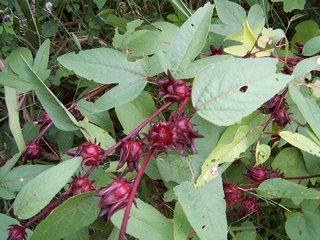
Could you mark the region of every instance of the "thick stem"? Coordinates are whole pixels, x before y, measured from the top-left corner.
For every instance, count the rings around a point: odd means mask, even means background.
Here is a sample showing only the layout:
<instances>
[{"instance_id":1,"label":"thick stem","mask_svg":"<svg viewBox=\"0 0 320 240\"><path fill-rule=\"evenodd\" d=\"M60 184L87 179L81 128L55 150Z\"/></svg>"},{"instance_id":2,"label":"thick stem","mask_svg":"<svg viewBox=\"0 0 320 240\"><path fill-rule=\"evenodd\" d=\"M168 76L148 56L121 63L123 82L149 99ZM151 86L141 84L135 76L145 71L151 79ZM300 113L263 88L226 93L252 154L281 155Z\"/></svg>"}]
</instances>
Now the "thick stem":
<instances>
[{"instance_id":1,"label":"thick stem","mask_svg":"<svg viewBox=\"0 0 320 240\"><path fill-rule=\"evenodd\" d=\"M127 239L125 237L126 229L128 224L130 213L136 194L141 179L144 172L145 172L146 168L153 157L155 152L154 148L153 150L152 148L148 153L136 176L135 177L131 192L129 196L128 202L126 207L121 226L119 234L119 240L123 240Z\"/></svg>"},{"instance_id":2,"label":"thick stem","mask_svg":"<svg viewBox=\"0 0 320 240\"><path fill-rule=\"evenodd\" d=\"M108 149L104 151L103 158L105 158L114 152L114 150L118 148L124 142L135 136L148 124L157 116L166 109L173 104L170 102L167 103L163 105L158 109L154 112L147 118L135 129L125 137L118 142L114 145Z\"/></svg>"},{"instance_id":3,"label":"thick stem","mask_svg":"<svg viewBox=\"0 0 320 240\"><path fill-rule=\"evenodd\" d=\"M35 139L34 141L37 142L39 142L44 135L53 124L52 120L48 120L50 121L43 127L38 135Z\"/></svg>"},{"instance_id":4,"label":"thick stem","mask_svg":"<svg viewBox=\"0 0 320 240\"><path fill-rule=\"evenodd\" d=\"M177 116L181 115L189 101L190 101L190 99L192 98L188 97L184 99L185 100L181 102L178 107L175 113L173 114L176 116Z\"/></svg>"}]
</instances>

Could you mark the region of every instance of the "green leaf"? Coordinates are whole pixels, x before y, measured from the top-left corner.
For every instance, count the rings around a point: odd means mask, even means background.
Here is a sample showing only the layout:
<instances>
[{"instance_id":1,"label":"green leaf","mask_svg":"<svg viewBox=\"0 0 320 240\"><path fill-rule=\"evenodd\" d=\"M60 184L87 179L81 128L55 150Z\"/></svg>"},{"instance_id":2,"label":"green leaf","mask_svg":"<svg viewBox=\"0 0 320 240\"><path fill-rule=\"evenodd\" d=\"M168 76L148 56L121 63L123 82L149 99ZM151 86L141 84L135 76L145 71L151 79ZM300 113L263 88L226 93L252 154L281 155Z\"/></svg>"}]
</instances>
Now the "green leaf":
<instances>
[{"instance_id":1,"label":"green leaf","mask_svg":"<svg viewBox=\"0 0 320 240\"><path fill-rule=\"evenodd\" d=\"M307 98L301 93L299 86L292 84L289 85L289 90L290 96L299 109L304 118L309 124L314 133L316 134L319 139L320 137L320 109L315 99Z\"/></svg>"},{"instance_id":2,"label":"green leaf","mask_svg":"<svg viewBox=\"0 0 320 240\"><path fill-rule=\"evenodd\" d=\"M315 21L311 20L306 20L308 21L304 21L296 25L294 29L295 29L296 32L291 41L291 50L294 51L294 49L295 43L300 42L304 43L311 39L312 38L319 35L319 26Z\"/></svg>"},{"instance_id":3,"label":"green leaf","mask_svg":"<svg viewBox=\"0 0 320 240\"><path fill-rule=\"evenodd\" d=\"M174 225L174 240L184 240L188 239L189 233L190 235L191 226L187 219L179 202L177 202L175 206L174 213L174 219L173 217Z\"/></svg>"},{"instance_id":4,"label":"green leaf","mask_svg":"<svg viewBox=\"0 0 320 240\"><path fill-rule=\"evenodd\" d=\"M121 83L136 82L145 81L146 73L141 62L142 61L130 62L128 61L126 55L118 51L112 49L104 48L98 48L89 50L81 51L77 54L73 53L69 53L58 58L58 61L66 68L75 72L75 74L93 81L104 84L117 83Z\"/></svg>"},{"instance_id":5,"label":"green leaf","mask_svg":"<svg viewBox=\"0 0 320 240\"><path fill-rule=\"evenodd\" d=\"M79 124L81 128L81 131L87 140L92 142L97 141L95 142L100 143L102 148L108 148L115 144L115 140L110 136L108 132L105 131L99 127L91 123L84 121L79 122Z\"/></svg>"},{"instance_id":6,"label":"green leaf","mask_svg":"<svg viewBox=\"0 0 320 240\"><path fill-rule=\"evenodd\" d=\"M153 240L173 240L173 225L172 220L168 219L165 217L153 207L137 198L136 202L138 208L134 207L132 208L128 225L127 232L130 235L141 240L150 240L151 235ZM125 210L121 210L113 215L111 218L112 223L119 229L121 225L123 215Z\"/></svg>"},{"instance_id":7,"label":"green leaf","mask_svg":"<svg viewBox=\"0 0 320 240\"><path fill-rule=\"evenodd\" d=\"M203 48L205 44L209 30L213 9L213 5L208 3L203 7L199 8L187 21L183 24L175 35L173 40L168 55L169 60L170 58L170 68L174 74L178 73L187 69L189 65L199 54Z\"/></svg>"},{"instance_id":8,"label":"green leaf","mask_svg":"<svg viewBox=\"0 0 320 240\"><path fill-rule=\"evenodd\" d=\"M52 120L56 127L64 131L73 131L78 129L77 122L76 120L59 100L44 83L42 79L39 76L32 68L25 59L21 56L23 58L24 64L28 67L26 71L26 76L33 88L38 97L40 102L47 112Z\"/></svg>"},{"instance_id":9,"label":"green leaf","mask_svg":"<svg viewBox=\"0 0 320 240\"><path fill-rule=\"evenodd\" d=\"M123 132L126 134L130 133L133 130L155 110L155 105L151 95L147 92L144 91L134 100L128 103L121 105L117 106L115 109L117 116L124 130ZM148 126L146 126L142 131L142 132L146 132L148 128Z\"/></svg>"},{"instance_id":10,"label":"green leaf","mask_svg":"<svg viewBox=\"0 0 320 240\"><path fill-rule=\"evenodd\" d=\"M202 70L206 68L212 67L216 66L225 61L228 61L233 59L233 57L228 55L219 55L215 56L212 56L199 59L194 61L189 65L187 69L176 74L176 77L182 79L186 79L193 78Z\"/></svg>"},{"instance_id":11,"label":"green leaf","mask_svg":"<svg viewBox=\"0 0 320 240\"><path fill-rule=\"evenodd\" d=\"M314 240L319 239L320 230L319 226L320 222L320 216L312 212L307 212L307 211L302 213L298 212L290 214L285 224L285 228L287 233L291 240Z\"/></svg>"},{"instance_id":12,"label":"green leaf","mask_svg":"<svg viewBox=\"0 0 320 240\"><path fill-rule=\"evenodd\" d=\"M93 0L93 1L97 6L100 10L105 4L106 2L106 0Z\"/></svg>"},{"instance_id":13,"label":"green leaf","mask_svg":"<svg viewBox=\"0 0 320 240\"><path fill-rule=\"evenodd\" d=\"M236 59L224 62L215 67L205 69L196 76L192 91L192 101L197 110L198 114L207 120L217 125L226 126L230 125L240 120L251 113L272 97L289 83L292 77L282 74L276 73L276 69L277 60L270 58L258 58L254 59Z\"/></svg>"},{"instance_id":14,"label":"green leaf","mask_svg":"<svg viewBox=\"0 0 320 240\"><path fill-rule=\"evenodd\" d=\"M82 228L91 224L97 218L99 214L99 210L98 206L99 198L97 197L92 193L86 193L74 196L63 203L53 210L36 228L30 238L30 240L58 240L63 238L71 234L76 232Z\"/></svg>"},{"instance_id":15,"label":"green leaf","mask_svg":"<svg viewBox=\"0 0 320 240\"><path fill-rule=\"evenodd\" d=\"M5 163L5 165L0 168L0 180L1 180L6 176L8 172L12 169L19 159L21 155L21 153L18 153L16 154L9 160Z\"/></svg>"},{"instance_id":16,"label":"green leaf","mask_svg":"<svg viewBox=\"0 0 320 240\"><path fill-rule=\"evenodd\" d=\"M282 172L283 172L285 176L303 176L307 175L307 172L305 164L302 153L299 149L293 147L289 147L282 150L280 152L274 159L272 163L272 168L275 169L279 169L281 173Z\"/></svg>"},{"instance_id":17,"label":"green leaf","mask_svg":"<svg viewBox=\"0 0 320 240\"><path fill-rule=\"evenodd\" d=\"M31 90L32 88L29 82L25 79L13 73L7 72L0 72L0 85L1 85L16 89L19 93L22 92L27 92Z\"/></svg>"},{"instance_id":18,"label":"green leaf","mask_svg":"<svg viewBox=\"0 0 320 240\"><path fill-rule=\"evenodd\" d=\"M307 41L303 47L303 52L302 52L304 56L311 56L316 54L320 52L320 36L317 36Z\"/></svg>"},{"instance_id":19,"label":"green leaf","mask_svg":"<svg viewBox=\"0 0 320 240\"><path fill-rule=\"evenodd\" d=\"M37 52L34 62L33 68L35 72L39 74L40 76L44 76L43 75L42 73L46 71L48 66L49 57L50 45L50 40L48 39L46 40L45 40L43 44L42 44Z\"/></svg>"},{"instance_id":20,"label":"green leaf","mask_svg":"<svg viewBox=\"0 0 320 240\"><path fill-rule=\"evenodd\" d=\"M307 58L299 62L294 69L293 74L295 78L300 79L298 78L302 78L304 79L307 74L314 70L319 71L320 71L320 57L318 56L313 57Z\"/></svg>"},{"instance_id":21,"label":"green leaf","mask_svg":"<svg viewBox=\"0 0 320 240\"><path fill-rule=\"evenodd\" d=\"M293 133L288 131L283 131L279 133L280 137L292 145L304 151L316 156L320 157L320 146L319 146L311 140L308 138L302 135L297 133Z\"/></svg>"},{"instance_id":22,"label":"green leaf","mask_svg":"<svg viewBox=\"0 0 320 240\"><path fill-rule=\"evenodd\" d=\"M65 161L45 171L33 179L24 186L19 193L16 198L13 205L14 213L21 219L27 219L32 217L35 215L48 204L51 200L65 185L69 181L71 177L81 164L82 159L81 157L77 157L72 159Z\"/></svg>"},{"instance_id":23,"label":"green leaf","mask_svg":"<svg viewBox=\"0 0 320 240\"><path fill-rule=\"evenodd\" d=\"M191 225L201 240L227 240L227 223L225 211L226 211L226 206L224 198L224 194L222 186L222 181L220 177L212 181L199 188L195 186L192 182L184 182L173 189L182 207L185 214Z\"/></svg>"},{"instance_id":24,"label":"green leaf","mask_svg":"<svg viewBox=\"0 0 320 240\"><path fill-rule=\"evenodd\" d=\"M201 174L197 181L197 185L202 185L207 182L215 178L216 174L211 170L216 168L220 164L226 162L232 162L239 157L241 153L243 153L255 142L259 139L261 133L263 128L263 124L267 121L267 117L263 115L258 112L256 112L251 115L243 119L240 123L229 126L226 130L222 135L217 145L210 154L202 165L202 169Z\"/></svg>"},{"instance_id":25,"label":"green leaf","mask_svg":"<svg viewBox=\"0 0 320 240\"><path fill-rule=\"evenodd\" d=\"M19 111L17 101L17 93L15 89L13 88L8 87L4 87L5 93L5 100L7 108L9 120L9 126L12 134L14 138L16 144L20 152L24 151L24 150L26 146L25 141L23 137L21 127L20 128Z\"/></svg>"},{"instance_id":26,"label":"green leaf","mask_svg":"<svg viewBox=\"0 0 320 240\"><path fill-rule=\"evenodd\" d=\"M140 95L140 94L144 89L147 83L146 81L141 81L137 82L131 82L120 84L119 84L111 89L105 93L98 99L97 99L95 103L91 103L84 100L80 100L78 104L81 108L89 110L93 113L98 113L109 110L113 108L129 102L133 100Z\"/></svg>"},{"instance_id":27,"label":"green leaf","mask_svg":"<svg viewBox=\"0 0 320 240\"><path fill-rule=\"evenodd\" d=\"M7 230L10 225L16 224L20 225L19 221L11 217L4 214L0 213L0 239L4 239L3 240L7 239L8 235L8 231ZM28 237L33 232L28 229L27 228Z\"/></svg>"},{"instance_id":28,"label":"green leaf","mask_svg":"<svg viewBox=\"0 0 320 240\"><path fill-rule=\"evenodd\" d=\"M47 165L23 165L18 167L17 167L10 171L4 178L0 180L0 185L4 185L12 191L20 191L22 187L28 183L31 180L37 176L41 173L53 166Z\"/></svg>"},{"instance_id":29,"label":"green leaf","mask_svg":"<svg viewBox=\"0 0 320 240\"><path fill-rule=\"evenodd\" d=\"M19 48L14 51L6 58L6 62L10 67L9 73L10 71L11 70L22 78L25 79L27 79L28 78L24 75L28 72L28 68L26 64L24 63L26 62L31 66L33 66L33 58L32 54L30 50L26 48ZM4 69L7 71L8 71L8 69Z\"/></svg>"},{"instance_id":30,"label":"green leaf","mask_svg":"<svg viewBox=\"0 0 320 240\"><path fill-rule=\"evenodd\" d=\"M320 199L320 191L297 184L291 181L279 178L272 178L274 179L269 179L265 181L261 184L259 185L258 190L259 195L261 195L268 198L286 198L294 200L297 203L301 202L304 199Z\"/></svg>"},{"instance_id":31,"label":"green leaf","mask_svg":"<svg viewBox=\"0 0 320 240\"><path fill-rule=\"evenodd\" d=\"M283 10L286 12L290 12L297 9L304 10L304 7L306 3L306 0L272 0L272 2L283 2Z\"/></svg>"},{"instance_id":32,"label":"green leaf","mask_svg":"<svg viewBox=\"0 0 320 240\"><path fill-rule=\"evenodd\" d=\"M219 18L224 24L241 29L242 25L246 18L246 13L244 9L238 4L234 2L227 0L215 0L214 2L216 7L218 16Z\"/></svg>"},{"instance_id":33,"label":"green leaf","mask_svg":"<svg viewBox=\"0 0 320 240\"><path fill-rule=\"evenodd\" d=\"M181 12L184 16L188 18L189 17L193 14L191 12L188 8L185 3L181 0L169 0L169 2Z\"/></svg>"}]
</instances>

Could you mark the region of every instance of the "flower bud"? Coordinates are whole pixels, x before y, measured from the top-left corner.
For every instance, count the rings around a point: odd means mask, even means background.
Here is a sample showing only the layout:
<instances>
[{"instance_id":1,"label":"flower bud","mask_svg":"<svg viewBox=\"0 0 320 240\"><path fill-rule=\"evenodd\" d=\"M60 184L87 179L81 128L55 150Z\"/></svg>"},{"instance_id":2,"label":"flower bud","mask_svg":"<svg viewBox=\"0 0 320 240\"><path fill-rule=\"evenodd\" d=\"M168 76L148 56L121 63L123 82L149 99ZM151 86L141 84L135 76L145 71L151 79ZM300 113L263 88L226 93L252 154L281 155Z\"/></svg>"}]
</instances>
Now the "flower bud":
<instances>
[{"instance_id":1,"label":"flower bud","mask_svg":"<svg viewBox=\"0 0 320 240\"><path fill-rule=\"evenodd\" d=\"M183 116L178 117L171 120L173 122L174 130L175 136L174 134L175 146L176 150L180 152L180 154L184 155L185 151L185 147L186 147L190 148L193 153L197 153L197 150L194 141L196 138L200 138L204 136L198 134L195 130L194 126L191 121L187 118Z\"/></svg>"},{"instance_id":2,"label":"flower bud","mask_svg":"<svg viewBox=\"0 0 320 240\"><path fill-rule=\"evenodd\" d=\"M259 205L255 197L250 195L247 196L246 196L242 199L241 203L240 216L243 217L255 212L257 212L259 209Z\"/></svg>"},{"instance_id":3,"label":"flower bud","mask_svg":"<svg viewBox=\"0 0 320 240\"><path fill-rule=\"evenodd\" d=\"M32 141L28 143L24 151L24 156L28 159L32 160L33 161L40 157L42 151L39 143L35 141Z\"/></svg>"},{"instance_id":4,"label":"flower bud","mask_svg":"<svg viewBox=\"0 0 320 240\"><path fill-rule=\"evenodd\" d=\"M19 225L10 225L10 227L8 229L8 235L7 240L26 240L27 238L27 234L24 227L23 227Z\"/></svg>"},{"instance_id":5,"label":"flower bud","mask_svg":"<svg viewBox=\"0 0 320 240\"><path fill-rule=\"evenodd\" d=\"M128 168L132 173L132 171L137 170L138 163L140 159L143 152L142 150L142 146L140 142L134 140L130 140L122 144L122 148L121 149L119 163L117 169L119 169L123 166L126 161L127 163Z\"/></svg>"},{"instance_id":6,"label":"flower bud","mask_svg":"<svg viewBox=\"0 0 320 240\"><path fill-rule=\"evenodd\" d=\"M169 70L167 74L168 75L168 79L164 80L159 80L159 84L161 88L159 92L159 96L163 98L165 101L172 102L178 102L182 101L186 98L191 96L190 90L184 81L175 79L171 74Z\"/></svg>"},{"instance_id":7,"label":"flower bud","mask_svg":"<svg viewBox=\"0 0 320 240\"><path fill-rule=\"evenodd\" d=\"M282 128L284 128L287 124L291 122L290 115L288 111L287 112L285 105L277 110L272 114L273 117L275 122Z\"/></svg>"},{"instance_id":8,"label":"flower bud","mask_svg":"<svg viewBox=\"0 0 320 240\"><path fill-rule=\"evenodd\" d=\"M97 165L101 162L102 158L103 150L98 144L90 142L84 142L80 147L80 154L83 158L83 163L84 165L89 166Z\"/></svg>"},{"instance_id":9,"label":"flower bud","mask_svg":"<svg viewBox=\"0 0 320 240\"><path fill-rule=\"evenodd\" d=\"M239 189L236 184L231 183L223 182L223 187L225 196L226 204L227 202L227 207L229 207L239 202L241 193Z\"/></svg>"},{"instance_id":10,"label":"flower bud","mask_svg":"<svg viewBox=\"0 0 320 240\"><path fill-rule=\"evenodd\" d=\"M266 112L269 114L272 113L278 108L284 105L286 105L286 102L285 98L281 95L276 94L275 96L270 99L267 103L267 108Z\"/></svg>"},{"instance_id":11,"label":"flower bud","mask_svg":"<svg viewBox=\"0 0 320 240\"><path fill-rule=\"evenodd\" d=\"M150 128L148 133L147 136L148 141L151 146L157 149L166 150L173 146L174 136L174 128L171 122L161 122L154 125Z\"/></svg>"},{"instance_id":12,"label":"flower bud","mask_svg":"<svg viewBox=\"0 0 320 240\"><path fill-rule=\"evenodd\" d=\"M100 198L99 206L101 210L100 212L100 216L105 216L109 219L114 213L120 209L125 207L132 189L131 182L127 181L121 177L120 177L116 179L108 186L110 187L103 188L98 191L97 194Z\"/></svg>"},{"instance_id":13,"label":"flower bud","mask_svg":"<svg viewBox=\"0 0 320 240\"><path fill-rule=\"evenodd\" d=\"M256 185L258 185L262 183L264 181L268 179L275 178L280 178L281 176L282 175L278 171L271 169L266 168L262 166L254 166L256 167L252 167L248 168L246 173L244 174L247 179L252 183Z\"/></svg>"},{"instance_id":14,"label":"flower bud","mask_svg":"<svg viewBox=\"0 0 320 240\"><path fill-rule=\"evenodd\" d=\"M75 177L71 183L71 185L69 190L71 195L74 196L82 193L89 192L95 190L95 187L89 179L85 177Z\"/></svg>"}]
</instances>

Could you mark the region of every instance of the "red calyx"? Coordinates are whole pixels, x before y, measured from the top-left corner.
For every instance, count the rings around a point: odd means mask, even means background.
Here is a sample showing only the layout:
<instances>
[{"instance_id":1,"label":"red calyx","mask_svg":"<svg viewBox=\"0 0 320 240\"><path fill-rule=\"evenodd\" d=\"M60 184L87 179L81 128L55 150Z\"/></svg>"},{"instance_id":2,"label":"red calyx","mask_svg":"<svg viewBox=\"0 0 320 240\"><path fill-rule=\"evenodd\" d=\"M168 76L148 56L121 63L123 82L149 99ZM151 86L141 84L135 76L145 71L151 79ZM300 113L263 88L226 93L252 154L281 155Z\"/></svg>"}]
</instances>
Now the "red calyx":
<instances>
[{"instance_id":1,"label":"red calyx","mask_svg":"<svg viewBox=\"0 0 320 240\"><path fill-rule=\"evenodd\" d=\"M267 103L267 108L266 112L269 114L272 113L278 108L284 105L286 106L287 105L286 102L285 98L281 95L276 94L275 96L270 99Z\"/></svg>"},{"instance_id":2,"label":"red calyx","mask_svg":"<svg viewBox=\"0 0 320 240\"><path fill-rule=\"evenodd\" d=\"M72 196L74 196L82 193L89 192L95 190L95 186L92 184L91 180L85 177L75 177L71 183L71 185L69 191Z\"/></svg>"},{"instance_id":3,"label":"red calyx","mask_svg":"<svg viewBox=\"0 0 320 240\"><path fill-rule=\"evenodd\" d=\"M28 143L25 150L24 151L24 156L28 159L32 160L33 161L40 157L42 151L39 143L35 141L32 141Z\"/></svg>"},{"instance_id":4,"label":"red calyx","mask_svg":"<svg viewBox=\"0 0 320 240\"><path fill-rule=\"evenodd\" d=\"M273 117L275 122L282 128L284 128L287 124L291 122L290 115L285 106L284 106L280 108L273 113Z\"/></svg>"},{"instance_id":5,"label":"red calyx","mask_svg":"<svg viewBox=\"0 0 320 240\"><path fill-rule=\"evenodd\" d=\"M223 182L223 186L227 207L229 207L239 202L241 196L241 192L237 185L232 183Z\"/></svg>"},{"instance_id":6,"label":"red calyx","mask_svg":"<svg viewBox=\"0 0 320 240\"><path fill-rule=\"evenodd\" d=\"M220 48L215 47L215 45L210 45L210 49L211 53L210 56L221 55L225 54L224 53L222 46L218 47Z\"/></svg>"},{"instance_id":7,"label":"red calyx","mask_svg":"<svg viewBox=\"0 0 320 240\"><path fill-rule=\"evenodd\" d=\"M280 178L281 176L281 174L279 172L272 169L268 169L262 166L254 166L256 167L252 167L248 168L246 173L244 174L247 179L252 183L256 185L258 185L260 184L264 181L271 178Z\"/></svg>"},{"instance_id":8,"label":"red calyx","mask_svg":"<svg viewBox=\"0 0 320 240\"><path fill-rule=\"evenodd\" d=\"M90 142L84 142L80 147L80 154L83 158L83 163L84 165L89 166L97 165L101 162L102 158L103 150L98 144Z\"/></svg>"},{"instance_id":9,"label":"red calyx","mask_svg":"<svg viewBox=\"0 0 320 240\"><path fill-rule=\"evenodd\" d=\"M175 146L176 150L180 152L180 154L184 155L185 151L185 147L186 147L190 148L193 153L197 153L197 150L194 141L196 138L200 138L204 136L198 134L195 130L194 126L191 121L187 118L183 116L178 117L171 120L173 123L175 135Z\"/></svg>"},{"instance_id":10,"label":"red calyx","mask_svg":"<svg viewBox=\"0 0 320 240\"><path fill-rule=\"evenodd\" d=\"M137 171L138 163L140 159L143 152L142 149L142 144L138 141L132 140L130 140L122 144L122 148L121 149L119 163L117 169L119 169L123 166L125 162L127 162L128 168L131 172L135 170Z\"/></svg>"},{"instance_id":11,"label":"red calyx","mask_svg":"<svg viewBox=\"0 0 320 240\"><path fill-rule=\"evenodd\" d=\"M164 80L159 80L158 82L161 88L158 95L166 101L171 102L178 102L182 101L188 97L192 96L191 95L190 91L187 85L183 80L175 79L171 74L169 70L167 71L168 78Z\"/></svg>"},{"instance_id":12,"label":"red calyx","mask_svg":"<svg viewBox=\"0 0 320 240\"><path fill-rule=\"evenodd\" d=\"M24 227L17 225L10 225L10 227L8 229L8 236L7 240L26 240L27 238L27 234Z\"/></svg>"},{"instance_id":13,"label":"red calyx","mask_svg":"<svg viewBox=\"0 0 320 240\"><path fill-rule=\"evenodd\" d=\"M100 189L97 193L97 195L101 197L100 198L99 207L101 208L100 215L101 216L106 216L108 220L114 213L120 209L124 208L126 206L129 196L131 192L132 186L131 182L127 181L121 177L120 177L116 179L108 186L108 187Z\"/></svg>"},{"instance_id":14,"label":"red calyx","mask_svg":"<svg viewBox=\"0 0 320 240\"><path fill-rule=\"evenodd\" d=\"M47 123L51 122L52 121L49 116L46 112L44 112L40 114L35 120L36 122L40 124Z\"/></svg>"},{"instance_id":15,"label":"red calyx","mask_svg":"<svg viewBox=\"0 0 320 240\"><path fill-rule=\"evenodd\" d=\"M303 51L303 45L304 47L303 43L299 42L298 42L296 43L295 44L296 55L298 56L302 56L301 57L303 56L302 49Z\"/></svg>"},{"instance_id":16,"label":"red calyx","mask_svg":"<svg viewBox=\"0 0 320 240\"><path fill-rule=\"evenodd\" d=\"M249 196L245 196L242 200L241 203L240 216L242 216L243 217L255 212L257 212L259 209L259 205L255 197L250 195L247 195Z\"/></svg>"},{"instance_id":17,"label":"red calyx","mask_svg":"<svg viewBox=\"0 0 320 240\"><path fill-rule=\"evenodd\" d=\"M288 105L287 107L286 99L281 95L276 94L273 98L268 101L267 106L266 113L271 115L274 121L275 122L282 128L284 128L287 124L291 122L290 115L288 111L287 112Z\"/></svg>"},{"instance_id":18,"label":"red calyx","mask_svg":"<svg viewBox=\"0 0 320 240\"><path fill-rule=\"evenodd\" d=\"M174 129L172 123L168 122L161 122L154 125L150 128L148 133L147 136L148 141L152 147L161 150L166 150L173 146L174 140Z\"/></svg>"}]
</instances>

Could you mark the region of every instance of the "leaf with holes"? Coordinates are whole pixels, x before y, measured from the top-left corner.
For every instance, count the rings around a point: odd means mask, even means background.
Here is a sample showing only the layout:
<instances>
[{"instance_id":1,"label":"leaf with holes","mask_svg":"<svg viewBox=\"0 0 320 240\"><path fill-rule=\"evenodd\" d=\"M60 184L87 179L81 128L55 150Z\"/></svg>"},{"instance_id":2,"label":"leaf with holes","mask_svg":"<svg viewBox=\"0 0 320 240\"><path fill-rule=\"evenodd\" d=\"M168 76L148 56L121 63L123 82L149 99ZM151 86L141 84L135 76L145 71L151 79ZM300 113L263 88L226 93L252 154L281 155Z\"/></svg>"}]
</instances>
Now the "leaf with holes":
<instances>
[{"instance_id":1,"label":"leaf with holes","mask_svg":"<svg viewBox=\"0 0 320 240\"><path fill-rule=\"evenodd\" d=\"M215 66L203 70L196 76L192 91L192 101L199 115L212 123L222 126L227 126L237 122L254 111L286 86L292 78L292 76L276 73L277 67L276 68L277 60L270 58L257 58L255 59L235 59L231 61L227 61Z\"/></svg>"}]
</instances>

